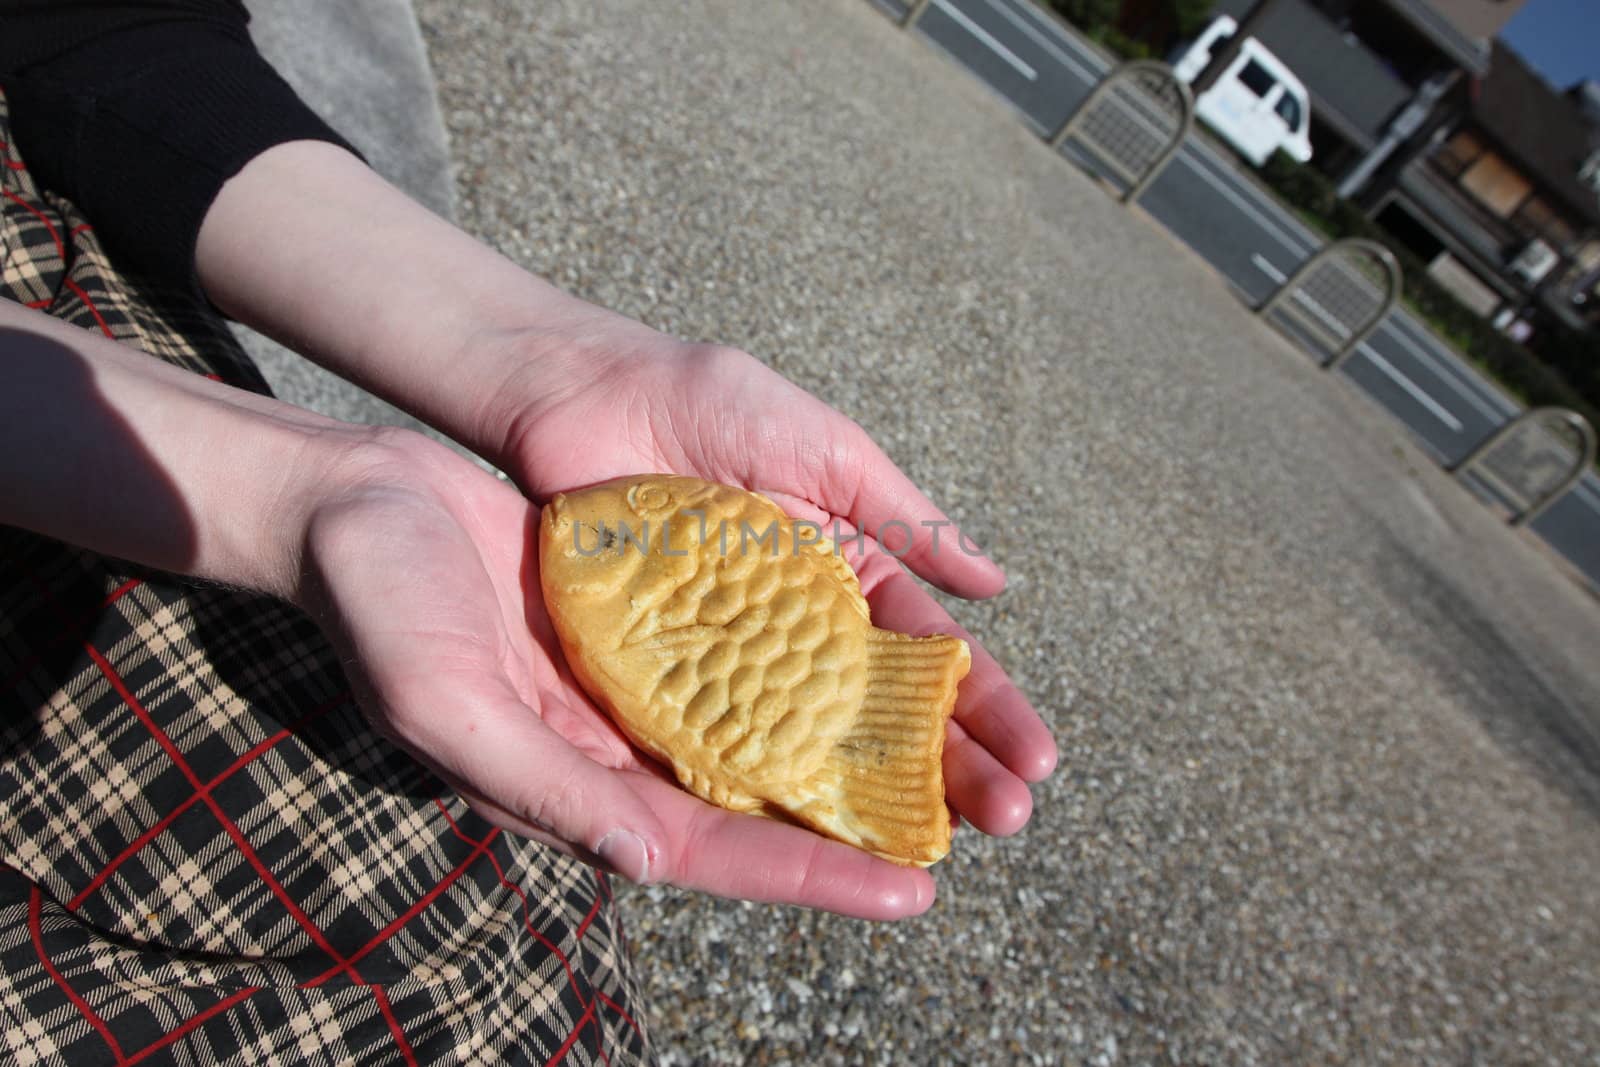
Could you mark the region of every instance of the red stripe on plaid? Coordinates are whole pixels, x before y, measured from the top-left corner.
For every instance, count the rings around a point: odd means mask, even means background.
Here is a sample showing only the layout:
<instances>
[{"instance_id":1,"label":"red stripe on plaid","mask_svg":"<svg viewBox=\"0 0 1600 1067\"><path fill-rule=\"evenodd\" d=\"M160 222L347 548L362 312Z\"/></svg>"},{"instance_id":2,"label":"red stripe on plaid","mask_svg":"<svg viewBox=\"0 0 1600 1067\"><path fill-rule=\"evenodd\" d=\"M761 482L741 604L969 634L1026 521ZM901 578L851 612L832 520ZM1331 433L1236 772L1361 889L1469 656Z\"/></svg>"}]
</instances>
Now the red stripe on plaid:
<instances>
[{"instance_id":1,"label":"red stripe on plaid","mask_svg":"<svg viewBox=\"0 0 1600 1067\"><path fill-rule=\"evenodd\" d=\"M310 919L265 866L236 825L209 794L176 745L137 699L116 670L92 643L86 642L85 648L101 673L163 749L196 791L238 849L241 855L322 951L344 968L347 964L323 933Z\"/></svg>"},{"instance_id":2,"label":"red stripe on plaid","mask_svg":"<svg viewBox=\"0 0 1600 1067\"><path fill-rule=\"evenodd\" d=\"M92 299L85 290L69 277L63 277L63 284L80 298L95 320L103 334L108 338L115 340L115 336Z\"/></svg>"},{"instance_id":3,"label":"red stripe on plaid","mask_svg":"<svg viewBox=\"0 0 1600 1067\"><path fill-rule=\"evenodd\" d=\"M643 1035L638 1024L625 1009L618 1004L601 989L596 988L595 992L598 997L630 1026L642 1039Z\"/></svg>"},{"instance_id":4,"label":"red stripe on plaid","mask_svg":"<svg viewBox=\"0 0 1600 1067\"><path fill-rule=\"evenodd\" d=\"M320 929L290 896L262 861L236 825L202 786L197 776L175 745L144 708L106 658L90 643L86 642L85 647L99 670L141 722L168 754L180 771L201 796L201 800L213 814L245 860L323 952L337 963L332 972L347 971L356 984L370 986L353 966L353 961L343 958ZM397 1044L405 1048L410 1046L393 1015L385 1015Z\"/></svg>"},{"instance_id":5,"label":"red stripe on plaid","mask_svg":"<svg viewBox=\"0 0 1600 1067\"><path fill-rule=\"evenodd\" d=\"M69 236L75 236L81 233L92 231L92 226L86 222L82 222L71 228L69 232Z\"/></svg>"},{"instance_id":6,"label":"red stripe on plaid","mask_svg":"<svg viewBox=\"0 0 1600 1067\"><path fill-rule=\"evenodd\" d=\"M65 244L48 216L31 204L8 189L0 189L0 193L34 215L44 226L49 234L64 265L68 262ZM94 302L82 288L69 277L63 277L64 284L81 299L96 321L105 337L114 338L113 334Z\"/></svg>"},{"instance_id":7,"label":"red stripe on plaid","mask_svg":"<svg viewBox=\"0 0 1600 1067\"><path fill-rule=\"evenodd\" d=\"M263 986L244 988L192 1017L149 1045L122 1061L126 1065L136 1064L154 1053L177 1041L212 1017L229 1008L259 991Z\"/></svg>"},{"instance_id":8,"label":"red stripe on plaid","mask_svg":"<svg viewBox=\"0 0 1600 1067\"><path fill-rule=\"evenodd\" d=\"M593 903L589 912L578 928L575 934L575 939L580 940L597 915L602 903L602 897L597 895Z\"/></svg>"},{"instance_id":9,"label":"red stripe on plaid","mask_svg":"<svg viewBox=\"0 0 1600 1067\"><path fill-rule=\"evenodd\" d=\"M280 742L292 735L319 716L343 703L351 695L346 691L306 713L292 723L258 743L241 755L231 764L131 842L98 873L93 880L69 901L66 907L74 911L109 879L120 865L125 862L168 827L182 814L230 777Z\"/></svg>"},{"instance_id":10,"label":"red stripe on plaid","mask_svg":"<svg viewBox=\"0 0 1600 1067\"><path fill-rule=\"evenodd\" d=\"M129 578L109 594L101 603L100 610L110 606L126 594L141 584L141 579Z\"/></svg>"},{"instance_id":11,"label":"red stripe on plaid","mask_svg":"<svg viewBox=\"0 0 1600 1067\"><path fill-rule=\"evenodd\" d=\"M29 922L31 937L41 963L52 979L91 1026L98 1031L113 1053L119 1066L126 1062L123 1051L105 1023L76 992L58 971L50 960L43 944L41 915L42 905L42 893L38 886L33 886L30 893Z\"/></svg>"},{"instance_id":12,"label":"red stripe on plaid","mask_svg":"<svg viewBox=\"0 0 1600 1067\"><path fill-rule=\"evenodd\" d=\"M499 830L495 830L475 845L474 850L431 890L377 933L369 942L350 956L345 967L362 958L378 947L454 883L480 855L484 854ZM344 968L335 967L301 984L302 988L313 988L327 981Z\"/></svg>"},{"instance_id":13,"label":"red stripe on plaid","mask_svg":"<svg viewBox=\"0 0 1600 1067\"><path fill-rule=\"evenodd\" d=\"M0 193L35 216L44 226L55 246L59 257L65 265L67 261L65 245L51 220L35 206L8 189L0 189Z\"/></svg>"},{"instance_id":14,"label":"red stripe on plaid","mask_svg":"<svg viewBox=\"0 0 1600 1067\"><path fill-rule=\"evenodd\" d=\"M563 1059L575 1042L584 1027L594 1015L594 1002L591 1001L583 1016L578 1021L565 1041L551 1058L546 1061L545 1067L550 1067Z\"/></svg>"},{"instance_id":15,"label":"red stripe on plaid","mask_svg":"<svg viewBox=\"0 0 1600 1067\"><path fill-rule=\"evenodd\" d=\"M373 985L372 988L381 1012L395 1037L406 1062L411 1067L418 1067L414 1052L409 1042L405 1037L401 1028L391 1008L387 997L381 985Z\"/></svg>"},{"instance_id":16,"label":"red stripe on plaid","mask_svg":"<svg viewBox=\"0 0 1600 1067\"><path fill-rule=\"evenodd\" d=\"M31 309L40 310L47 308L53 301L49 297L26 302L24 306Z\"/></svg>"},{"instance_id":17,"label":"red stripe on plaid","mask_svg":"<svg viewBox=\"0 0 1600 1067\"><path fill-rule=\"evenodd\" d=\"M520 898L523 914L523 925L530 935L557 958L564 970L570 987L588 1015L593 1007L592 999L586 998L578 983L568 957L561 948L533 926L526 895L520 886L506 878L496 856L490 851L489 859L502 886L508 888ZM461 830L443 803L436 798L435 802L444 815L453 832L464 841L472 840ZM579 940L597 913L600 902L598 898L576 935ZM597 1047L602 1059L609 1063L603 1047L603 1033L596 1015ZM638 1025L625 1013L617 1010L637 1033ZM605 995L595 988L594 993Z\"/></svg>"}]
</instances>

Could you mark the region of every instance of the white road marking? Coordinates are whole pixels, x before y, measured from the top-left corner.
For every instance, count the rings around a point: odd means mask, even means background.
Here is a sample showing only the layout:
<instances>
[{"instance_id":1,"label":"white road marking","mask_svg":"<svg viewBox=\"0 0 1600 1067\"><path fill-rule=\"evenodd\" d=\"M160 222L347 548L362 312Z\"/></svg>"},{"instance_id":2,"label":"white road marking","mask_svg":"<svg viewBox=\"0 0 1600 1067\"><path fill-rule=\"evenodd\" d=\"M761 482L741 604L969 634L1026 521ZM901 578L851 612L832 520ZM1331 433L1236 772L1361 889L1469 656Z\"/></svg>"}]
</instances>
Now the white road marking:
<instances>
[{"instance_id":1,"label":"white road marking","mask_svg":"<svg viewBox=\"0 0 1600 1067\"><path fill-rule=\"evenodd\" d=\"M1178 155L1199 177L1214 188L1243 212L1257 222L1260 227L1270 233L1291 252L1298 254L1305 251L1296 240L1273 220L1269 218L1226 183L1215 176L1206 168L1199 165L1192 151L1191 144L1186 140Z\"/></svg>"},{"instance_id":2,"label":"white road marking","mask_svg":"<svg viewBox=\"0 0 1600 1067\"><path fill-rule=\"evenodd\" d=\"M1281 284L1288 276L1280 270L1260 253L1253 253L1251 258L1254 265L1265 274L1276 284Z\"/></svg>"},{"instance_id":3,"label":"white road marking","mask_svg":"<svg viewBox=\"0 0 1600 1067\"><path fill-rule=\"evenodd\" d=\"M1507 417L1507 413L1489 408L1479 396L1469 390L1449 369L1407 336L1400 329L1391 327L1388 331L1389 336L1431 370L1439 378L1493 423L1497 425ZM1281 284L1287 276L1259 253L1252 253L1252 263L1275 282ZM1457 420L1451 419L1456 425L1458 433L1462 425Z\"/></svg>"},{"instance_id":4,"label":"white road marking","mask_svg":"<svg viewBox=\"0 0 1600 1067\"><path fill-rule=\"evenodd\" d=\"M1092 83L1108 68L1101 57L1064 33L1059 26L1024 1L1011 10L1004 0L983 1L1071 71ZM1205 144L1186 140L1179 154L1193 171L1295 255L1309 253L1305 237L1292 235L1245 199L1229 179L1229 165ZM1466 401L1497 424L1516 412L1493 409L1461 379L1459 374L1426 351L1399 323L1404 315L1391 315L1382 327ZM952 5L950 0L933 0L938 7L1030 81L1037 80L1038 72ZM1366 342L1358 350L1453 430L1460 433L1463 425L1434 399L1374 351ZM1014 13L1018 9L1059 41L1079 54L1092 69L1072 59L1043 34L1026 26ZM1572 492L1600 513L1600 493L1590 486L1593 476L1589 474ZM1278 284L1286 276L1257 252L1251 261ZM1036 128L1038 124L1004 94L1000 95ZM1424 439L1417 438L1432 451L1438 451ZM1491 391L1492 400L1505 400ZM1418 326L1425 338L1432 334Z\"/></svg>"},{"instance_id":5,"label":"white road marking","mask_svg":"<svg viewBox=\"0 0 1600 1067\"><path fill-rule=\"evenodd\" d=\"M1037 71L980 26L948 0L934 0L934 5L950 17L1008 64L1030 81L1037 80Z\"/></svg>"},{"instance_id":6,"label":"white road marking","mask_svg":"<svg viewBox=\"0 0 1600 1067\"><path fill-rule=\"evenodd\" d=\"M1430 412L1454 432L1460 433L1464 425L1429 394L1380 355L1368 343L1364 342L1357 347L1357 353L1365 356L1382 372L1388 376ZM1253 253L1251 259L1253 264L1277 284L1281 284L1288 276L1259 253ZM1343 325L1335 320L1313 300L1302 293L1294 293L1295 298L1339 331L1345 332Z\"/></svg>"},{"instance_id":7,"label":"white road marking","mask_svg":"<svg viewBox=\"0 0 1600 1067\"><path fill-rule=\"evenodd\" d=\"M1365 356L1381 371L1392 379L1429 411L1454 432L1460 433L1464 425L1434 399L1434 398L1395 368L1366 342L1362 342L1357 349L1358 353Z\"/></svg>"},{"instance_id":8,"label":"white road marking","mask_svg":"<svg viewBox=\"0 0 1600 1067\"><path fill-rule=\"evenodd\" d=\"M1086 67L1064 51L1044 34L1017 15L1013 6L1000 0L982 0L985 4L1012 24L1028 38L1067 67L1092 84L1106 69L1093 70ZM1055 28L1058 35L1060 30Z\"/></svg>"},{"instance_id":9,"label":"white road marking","mask_svg":"<svg viewBox=\"0 0 1600 1067\"><path fill-rule=\"evenodd\" d=\"M1448 385L1480 412L1497 424L1501 421L1516 414L1516 409L1509 411L1492 407L1485 403L1480 393L1469 389L1457 373L1426 351L1403 330L1396 326L1389 331L1400 344L1426 365Z\"/></svg>"},{"instance_id":10,"label":"white road marking","mask_svg":"<svg viewBox=\"0 0 1600 1067\"><path fill-rule=\"evenodd\" d=\"M1110 69L1110 64L1100 55L1083 44L1027 0L1018 0L1015 7L1025 13L1058 41L1070 48L1081 56L1092 66L1097 68L1096 75Z\"/></svg>"}]
</instances>

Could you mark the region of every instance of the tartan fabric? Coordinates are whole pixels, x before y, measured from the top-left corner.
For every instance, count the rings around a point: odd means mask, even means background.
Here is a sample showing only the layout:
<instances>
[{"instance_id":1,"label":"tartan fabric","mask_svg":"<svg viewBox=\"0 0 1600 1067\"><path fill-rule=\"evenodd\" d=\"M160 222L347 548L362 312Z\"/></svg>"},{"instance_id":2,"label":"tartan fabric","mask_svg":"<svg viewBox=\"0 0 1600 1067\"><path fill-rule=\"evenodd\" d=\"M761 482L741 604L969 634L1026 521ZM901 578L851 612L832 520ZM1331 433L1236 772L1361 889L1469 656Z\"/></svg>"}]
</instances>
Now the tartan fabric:
<instances>
[{"instance_id":1,"label":"tartan fabric","mask_svg":"<svg viewBox=\"0 0 1600 1067\"><path fill-rule=\"evenodd\" d=\"M14 529L0 526L0 1062L20 1064L161 1063L295 1064L398 1063L632 1064L650 1061L625 943L605 876L539 845L499 833L408 757L373 734L353 703L335 656L312 624L288 604L236 591L187 584ZM265 393L260 375L213 314L118 275L71 204L35 187L9 140L4 97L0 94L0 293L194 371Z\"/></svg>"}]
</instances>

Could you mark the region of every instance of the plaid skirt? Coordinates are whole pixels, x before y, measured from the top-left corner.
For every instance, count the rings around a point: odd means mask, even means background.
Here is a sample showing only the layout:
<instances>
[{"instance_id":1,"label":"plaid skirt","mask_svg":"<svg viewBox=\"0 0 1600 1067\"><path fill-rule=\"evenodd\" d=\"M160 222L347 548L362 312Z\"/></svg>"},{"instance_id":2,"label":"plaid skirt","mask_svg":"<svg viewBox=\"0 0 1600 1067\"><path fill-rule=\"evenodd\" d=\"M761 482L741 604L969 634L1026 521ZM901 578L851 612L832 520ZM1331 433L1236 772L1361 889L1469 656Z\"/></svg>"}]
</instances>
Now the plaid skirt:
<instances>
[{"instance_id":1,"label":"plaid skirt","mask_svg":"<svg viewBox=\"0 0 1600 1067\"><path fill-rule=\"evenodd\" d=\"M406 755L374 735L353 703L336 656L307 617L275 599L194 585L0 525L0 1063L352 1063L639 1064L650 1054L607 877L548 848L498 832ZM265 393L268 386L220 321L194 300L162 294L115 271L73 205L36 186L10 141L4 97L0 95L0 295L238 387Z\"/></svg>"}]
</instances>

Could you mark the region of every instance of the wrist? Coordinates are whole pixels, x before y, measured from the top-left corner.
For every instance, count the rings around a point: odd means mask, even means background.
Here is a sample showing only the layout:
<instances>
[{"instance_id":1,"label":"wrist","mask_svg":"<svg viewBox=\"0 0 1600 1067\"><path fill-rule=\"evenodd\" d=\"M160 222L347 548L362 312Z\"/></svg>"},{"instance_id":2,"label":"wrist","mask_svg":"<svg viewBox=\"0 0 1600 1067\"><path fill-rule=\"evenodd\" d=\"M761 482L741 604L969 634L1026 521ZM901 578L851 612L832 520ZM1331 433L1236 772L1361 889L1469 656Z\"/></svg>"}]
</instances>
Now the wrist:
<instances>
[{"instance_id":1,"label":"wrist","mask_svg":"<svg viewBox=\"0 0 1600 1067\"><path fill-rule=\"evenodd\" d=\"M253 543L263 567L258 588L310 610L319 608L317 575L330 530L351 531L362 545L345 547L365 553L379 552L395 529L393 523L365 521L359 517L374 513L374 504L406 498L438 500L430 473L454 460L474 474L479 472L454 454L417 433L393 427L371 427L336 424L333 429L298 441L284 456L293 469L273 495L270 505L245 537ZM444 483L461 478L462 471L444 470Z\"/></svg>"},{"instance_id":2,"label":"wrist","mask_svg":"<svg viewBox=\"0 0 1600 1067\"><path fill-rule=\"evenodd\" d=\"M682 345L673 339L628 318L568 297L577 307L566 309L558 324L531 324L510 318L504 327L479 333L472 342L469 361L485 370L480 379L488 385L473 400L470 447L519 480L528 474L522 468L527 453L526 442L554 411L569 407L587 394L601 389L614 394L631 392L648 372L670 358Z\"/></svg>"},{"instance_id":3,"label":"wrist","mask_svg":"<svg viewBox=\"0 0 1600 1067\"><path fill-rule=\"evenodd\" d=\"M507 447L528 419L526 409L554 403L602 376L673 347L677 343L644 325L559 290L405 197L348 153L322 142L288 142L259 155L224 186L204 219L196 247L196 267L208 297L230 314L395 404L507 469L515 469L515 451Z\"/></svg>"}]
</instances>

